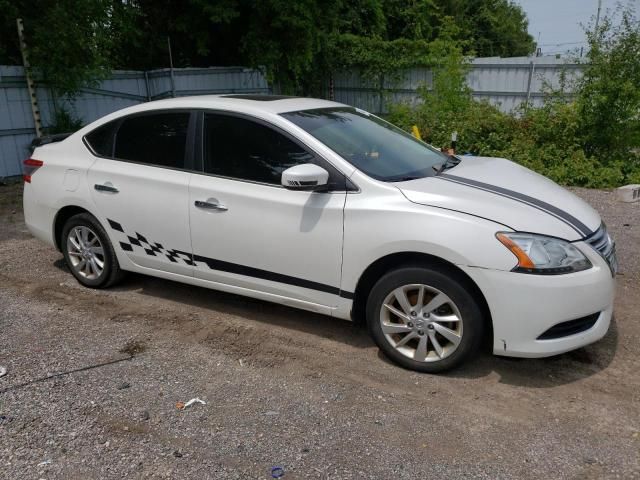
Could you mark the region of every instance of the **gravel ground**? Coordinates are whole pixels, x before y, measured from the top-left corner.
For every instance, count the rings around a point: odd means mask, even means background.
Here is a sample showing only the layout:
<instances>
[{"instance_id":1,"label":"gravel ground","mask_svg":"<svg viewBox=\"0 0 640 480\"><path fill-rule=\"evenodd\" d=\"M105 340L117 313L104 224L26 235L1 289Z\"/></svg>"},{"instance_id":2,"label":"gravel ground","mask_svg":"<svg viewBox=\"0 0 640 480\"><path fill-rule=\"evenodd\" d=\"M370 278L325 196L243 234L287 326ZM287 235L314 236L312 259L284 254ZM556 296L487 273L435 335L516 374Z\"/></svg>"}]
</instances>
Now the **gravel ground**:
<instances>
[{"instance_id":1,"label":"gravel ground","mask_svg":"<svg viewBox=\"0 0 640 480\"><path fill-rule=\"evenodd\" d=\"M638 370L640 291L640 204L617 204L609 191L576 190L601 212L617 240L621 266L614 324L603 341L571 353L543 360L514 360L482 353L476 361L447 375L433 376L402 370L383 358L364 332L347 322L227 294L132 274L120 286L106 291L83 289L67 271L60 253L30 237L23 224L19 186L0 187L0 363L9 370L0 380L0 477L9 479L38 478L270 478L273 466L284 468L284 478L378 479L451 478L558 478L567 479L640 478L640 376ZM206 402L180 411L175 404L196 397Z\"/></svg>"}]
</instances>

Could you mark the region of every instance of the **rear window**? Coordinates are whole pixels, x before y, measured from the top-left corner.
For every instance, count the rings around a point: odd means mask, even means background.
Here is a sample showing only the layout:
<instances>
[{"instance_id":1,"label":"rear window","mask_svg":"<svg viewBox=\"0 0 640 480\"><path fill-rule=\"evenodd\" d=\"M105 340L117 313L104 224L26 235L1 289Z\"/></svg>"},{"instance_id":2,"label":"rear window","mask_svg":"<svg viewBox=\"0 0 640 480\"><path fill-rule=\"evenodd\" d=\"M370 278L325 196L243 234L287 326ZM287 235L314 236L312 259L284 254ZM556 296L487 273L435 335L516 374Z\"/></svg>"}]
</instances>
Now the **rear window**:
<instances>
[{"instance_id":1,"label":"rear window","mask_svg":"<svg viewBox=\"0 0 640 480\"><path fill-rule=\"evenodd\" d=\"M115 121L116 122L111 122L97 128L85 136L85 140L93 152L99 156L108 157L112 157L113 153L113 142L115 130L119 122Z\"/></svg>"}]
</instances>

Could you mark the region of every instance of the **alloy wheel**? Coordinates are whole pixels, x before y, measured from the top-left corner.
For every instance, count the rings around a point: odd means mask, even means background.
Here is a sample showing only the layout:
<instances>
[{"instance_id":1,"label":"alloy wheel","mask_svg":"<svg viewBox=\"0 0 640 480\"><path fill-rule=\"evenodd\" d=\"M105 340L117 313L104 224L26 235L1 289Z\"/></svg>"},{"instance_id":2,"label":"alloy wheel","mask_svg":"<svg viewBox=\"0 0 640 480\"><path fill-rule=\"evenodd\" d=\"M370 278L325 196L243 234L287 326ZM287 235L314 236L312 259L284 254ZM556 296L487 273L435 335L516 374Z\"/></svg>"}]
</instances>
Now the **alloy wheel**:
<instances>
[{"instance_id":1,"label":"alloy wheel","mask_svg":"<svg viewBox=\"0 0 640 480\"><path fill-rule=\"evenodd\" d=\"M382 331L388 343L403 355L415 361L422 362L437 362L451 355L459 347L463 333L463 324L462 317L458 308L449 296L437 289L423 284L408 284L392 290L383 301L379 316Z\"/></svg>"},{"instance_id":2,"label":"alloy wheel","mask_svg":"<svg viewBox=\"0 0 640 480\"><path fill-rule=\"evenodd\" d=\"M93 230L86 226L76 226L69 231L67 238L67 251L71 266L78 275L90 280L95 280L101 275L105 267L105 259L103 246L98 236Z\"/></svg>"}]
</instances>

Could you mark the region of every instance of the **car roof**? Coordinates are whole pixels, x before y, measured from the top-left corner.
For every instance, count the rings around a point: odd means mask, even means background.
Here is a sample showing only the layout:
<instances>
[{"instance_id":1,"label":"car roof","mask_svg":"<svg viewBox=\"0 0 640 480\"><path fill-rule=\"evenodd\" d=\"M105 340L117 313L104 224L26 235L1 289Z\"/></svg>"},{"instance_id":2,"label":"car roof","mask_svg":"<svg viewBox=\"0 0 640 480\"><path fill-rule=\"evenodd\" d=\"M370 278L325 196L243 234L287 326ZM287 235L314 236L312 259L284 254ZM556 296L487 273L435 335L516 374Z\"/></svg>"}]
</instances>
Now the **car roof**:
<instances>
[{"instance_id":1,"label":"car roof","mask_svg":"<svg viewBox=\"0 0 640 480\"><path fill-rule=\"evenodd\" d=\"M208 95L181 97L148 102L137 106L137 111L141 111L168 108L206 108L237 111L251 113L263 112L272 114L276 114L294 111L335 107L346 107L347 105L327 100L302 97L294 97L279 95L253 94L224 94L222 95Z\"/></svg>"}]
</instances>

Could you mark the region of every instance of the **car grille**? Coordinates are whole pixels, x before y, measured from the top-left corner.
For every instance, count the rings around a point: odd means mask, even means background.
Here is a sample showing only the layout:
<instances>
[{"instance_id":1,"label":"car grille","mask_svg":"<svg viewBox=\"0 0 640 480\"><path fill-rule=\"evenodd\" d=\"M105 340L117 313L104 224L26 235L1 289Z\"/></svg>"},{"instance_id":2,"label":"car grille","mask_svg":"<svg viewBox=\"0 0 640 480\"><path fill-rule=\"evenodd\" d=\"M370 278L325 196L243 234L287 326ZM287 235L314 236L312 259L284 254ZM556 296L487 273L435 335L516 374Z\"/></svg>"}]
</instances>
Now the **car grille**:
<instances>
[{"instance_id":1,"label":"car grille","mask_svg":"<svg viewBox=\"0 0 640 480\"><path fill-rule=\"evenodd\" d=\"M608 233L605 225L603 222L598 230L590 237L584 241L589 244L606 260L611 270L613 276L616 274L618 268L616 256L615 244Z\"/></svg>"},{"instance_id":2,"label":"car grille","mask_svg":"<svg viewBox=\"0 0 640 480\"><path fill-rule=\"evenodd\" d=\"M593 327L597 321L600 315L600 312L598 312L587 316L573 320L560 323L555 325L544 332L536 340L547 340L560 338L586 331Z\"/></svg>"}]
</instances>

